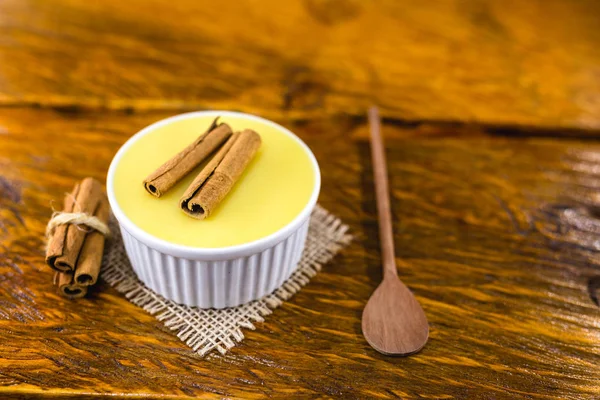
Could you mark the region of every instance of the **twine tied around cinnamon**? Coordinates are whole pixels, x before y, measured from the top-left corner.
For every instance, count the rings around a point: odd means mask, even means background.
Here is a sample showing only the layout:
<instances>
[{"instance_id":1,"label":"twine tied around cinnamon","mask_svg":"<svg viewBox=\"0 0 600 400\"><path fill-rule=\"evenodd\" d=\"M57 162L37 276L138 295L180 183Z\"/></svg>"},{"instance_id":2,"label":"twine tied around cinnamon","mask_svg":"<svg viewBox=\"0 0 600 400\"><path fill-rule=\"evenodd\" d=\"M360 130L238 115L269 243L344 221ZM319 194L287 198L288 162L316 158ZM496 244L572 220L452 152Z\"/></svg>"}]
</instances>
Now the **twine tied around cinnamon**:
<instances>
[{"instance_id":1,"label":"twine tied around cinnamon","mask_svg":"<svg viewBox=\"0 0 600 400\"><path fill-rule=\"evenodd\" d=\"M46 228L46 237L50 238L53 234L56 228L60 225L64 225L69 224L81 226L81 225L86 226L91 229L100 232L103 236L108 237L110 236L110 231L107 225L95 216L80 212L54 212Z\"/></svg>"}]
</instances>

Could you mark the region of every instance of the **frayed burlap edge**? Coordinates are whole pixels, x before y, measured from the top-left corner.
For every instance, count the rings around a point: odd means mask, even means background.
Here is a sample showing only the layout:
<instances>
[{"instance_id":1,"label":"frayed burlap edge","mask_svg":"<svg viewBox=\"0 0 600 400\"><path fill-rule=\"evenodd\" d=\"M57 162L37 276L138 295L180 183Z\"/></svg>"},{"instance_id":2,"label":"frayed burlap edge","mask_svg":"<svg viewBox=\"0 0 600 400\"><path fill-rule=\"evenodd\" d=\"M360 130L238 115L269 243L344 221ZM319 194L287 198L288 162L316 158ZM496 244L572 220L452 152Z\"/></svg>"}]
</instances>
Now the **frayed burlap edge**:
<instances>
[{"instance_id":1,"label":"frayed burlap edge","mask_svg":"<svg viewBox=\"0 0 600 400\"><path fill-rule=\"evenodd\" d=\"M243 328L254 330L256 322L263 322L266 316L301 289L334 255L350 242L351 236L347 233L348 229L339 219L321 207L317 205L311 216L310 225L304 252L297 268L286 282L272 293L258 300L235 307L218 310L184 306L164 298L145 286L137 277L132 269L126 254L118 227L115 220L111 219L111 230L114 234L107 247L101 273L102 278L126 296L129 301L141 307L162 322L194 351L203 356L215 350L223 354L244 339Z\"/></svg>"}]
</instances>

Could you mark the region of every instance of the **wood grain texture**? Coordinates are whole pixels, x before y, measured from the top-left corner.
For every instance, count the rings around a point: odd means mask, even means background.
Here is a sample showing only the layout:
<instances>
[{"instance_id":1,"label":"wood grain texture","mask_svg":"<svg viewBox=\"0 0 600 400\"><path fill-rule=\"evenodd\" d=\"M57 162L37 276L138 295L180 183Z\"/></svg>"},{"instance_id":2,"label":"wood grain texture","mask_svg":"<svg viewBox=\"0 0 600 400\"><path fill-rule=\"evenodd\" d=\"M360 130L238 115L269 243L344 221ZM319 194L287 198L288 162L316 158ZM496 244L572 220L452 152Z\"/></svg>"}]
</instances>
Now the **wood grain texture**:
<instances>
[{"instance_id":1,"label":"wood grain texture","mask_svg":"<svg viewBox=\"0 0 600 400\"><path fill-rule=\"evenodd\" d=\"M36 395L54 398L79 395L110 394L154 398L205 396L245 398L286 397L403 398L588 399L599 398L600 311L594 302L600 274L599 258L593 247L574 242L558 227L555 209L569 203L568 194L587 193L587 208L594 210L594 189L600 187L600 145L595 142L477 135L466 138L451 137L451 129L432 140L404 135L409 128L384 125L400 278L413 290L430 320L430 342L420 354L402 359L385 357L372 350L361 335L360 316L367 299L382 278L372 176L365 120L342 118L301 122L279 120L307 141L319 160L324 181L319 203L343 218L357 239L292 299L280 308L226 356L212 355L202 360L151 317L101 282L87 299L71 302L52 292L51 272L44 263L44 228L49 215L76 180L88 175L103 180L115 150L134 132L168 113L62 112L13 108L0 111L0 398Z\"/></svg>"},{"instance_id":2,"label":"wood grain texture","mask_svg":"<svg viewBox=\"0 0 600 400\"><path fill-rule=\"evenodd\" d=\"M119 109L187 110L202 108L238 109L277 118L291 117L301 119L340 114L361 115L373 101L380 105L383 117L410 120L478 121L493 124L600 129L600 4L595 0L509 0L444 0L433 3L414 0L361 1L357 0L226 1L222 2L187 0L174 2L135 0L76 1L72 0L7 0L0 2L0 104Z\"/></svg>"}]
</instances>

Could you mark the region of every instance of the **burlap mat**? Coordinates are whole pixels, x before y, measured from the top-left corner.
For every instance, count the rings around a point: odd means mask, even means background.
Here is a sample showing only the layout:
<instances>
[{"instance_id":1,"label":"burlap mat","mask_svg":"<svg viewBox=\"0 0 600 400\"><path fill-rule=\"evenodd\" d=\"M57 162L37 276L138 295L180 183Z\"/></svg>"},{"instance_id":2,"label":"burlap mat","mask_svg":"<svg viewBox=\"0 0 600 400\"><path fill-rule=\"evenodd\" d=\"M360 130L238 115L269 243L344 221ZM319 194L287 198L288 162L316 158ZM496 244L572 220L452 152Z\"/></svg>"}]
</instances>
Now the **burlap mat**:
<instances>
[{"instance_id":1,"label":"burlap mat","mask_svg":"<svg viewBox=\"0 0 600 400\"><path fill-rule=\"evenodd\" d=\"M176 332L178 337L194 351L203 356L214 350L218 350L222 355L244 339L242 328L255 330L254 322L263 322L266 316L301 289L335 254L351 240L351 236L347 234L348 227L324 209L317 205L311 216L310 226L304 252L297 269L285 283L271 294L260 299L237 307L218 310L184 306L166 299L145 286L137 277L132 269L126 254L119 229L114 218L110 221L112 238L107 245L101 273L102 278L122 293L132 302L153 315L167 327Z\"/></svg>"}]
</instances>

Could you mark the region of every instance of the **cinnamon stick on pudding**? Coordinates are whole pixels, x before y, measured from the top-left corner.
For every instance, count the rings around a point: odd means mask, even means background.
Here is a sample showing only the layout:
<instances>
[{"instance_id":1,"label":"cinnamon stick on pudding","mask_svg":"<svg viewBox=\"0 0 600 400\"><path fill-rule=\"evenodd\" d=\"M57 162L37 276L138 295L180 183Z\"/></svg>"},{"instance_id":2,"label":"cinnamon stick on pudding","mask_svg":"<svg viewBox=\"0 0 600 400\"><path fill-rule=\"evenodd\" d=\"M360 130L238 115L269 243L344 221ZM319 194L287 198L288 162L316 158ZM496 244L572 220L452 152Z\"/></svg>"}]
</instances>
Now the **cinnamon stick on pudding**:
<instances>
[{"instance_id":1,"label":"cinnamon stick on pudding","mask_svg":"<svg viewBox=\"0 0 600 400\"><path fill-rule=\"evenodd\" d=\"M71 224L65 224L63 225L58 225L49 239L46 255L46 262L52 268L60 272L68 272L73 273L86 236L89 230L88 227ZM99 182L93 179L88 177L74 187L73 194L67 194L64 201L64 213L84 213L90 215L94 215L101 201L106 201L106 197Z\"/></svg>"},{"instance_id":2,"label":"cinnamon stick on pudding","mask_svg":"<svg viewBox=\"0 0 600 400\"><path fill-rule=\"evenodd\" d=\"M183 211L190 216L199 219L206 219L230 191L256 153L261 144L261 138L255 131L247 129L241 132L234 133L208 164L202 170L186 191L180 200L180 206Z\"/></svg>"},{"instance_id":3,"label":"cinnamon stick on pudding","mask_svg":"<svg viewBox=\"0 0 600 400\"><path fill-rule=\"evenodd\" d=\"M146 190L154 196L159 197L166 192L193 169L200 164L224 142L231 136L232 132L230 126L225 123L218 123L218 116L212 123L205 133L198 138L179 153L162 165L145 179L143 183Z\"/></svg>"},{"instance_id":4,"label":"cinnamon stick on pudding","mask_svg":"<svg viewBox=\"0 0 600 400\"><path fill-rule=\"evenodd\" d=\"M54 277L54 284L58 286L59 292L62 295L68 298L72 299L84 297L87 292L87 286L82 286L75 283L73 278L73 274L64 272L60 272L56 271Z\"/></svg>"}]
</instances>

